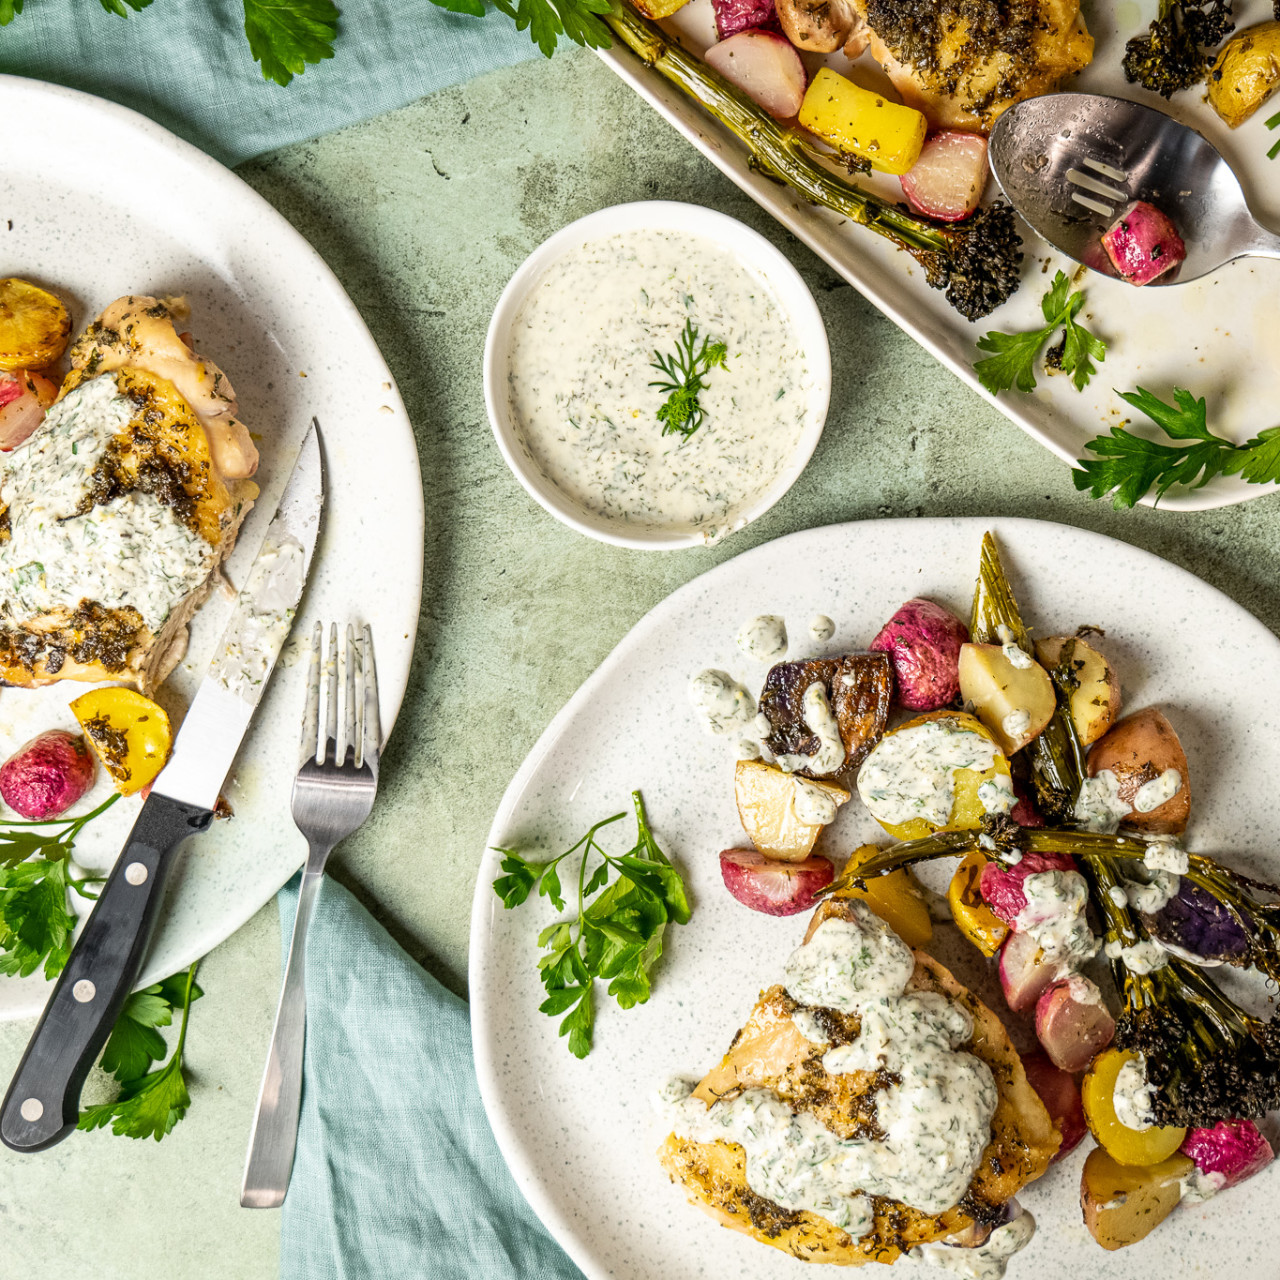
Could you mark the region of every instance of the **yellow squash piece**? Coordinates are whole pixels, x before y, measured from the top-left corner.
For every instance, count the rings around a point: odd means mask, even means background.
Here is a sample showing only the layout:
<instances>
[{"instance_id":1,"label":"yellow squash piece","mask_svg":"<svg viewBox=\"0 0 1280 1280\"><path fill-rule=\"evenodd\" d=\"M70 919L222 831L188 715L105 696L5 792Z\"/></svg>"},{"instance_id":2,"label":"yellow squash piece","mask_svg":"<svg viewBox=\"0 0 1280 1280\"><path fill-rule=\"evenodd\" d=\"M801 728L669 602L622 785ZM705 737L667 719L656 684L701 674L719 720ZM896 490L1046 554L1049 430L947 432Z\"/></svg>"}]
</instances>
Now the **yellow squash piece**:
<instances>
[{"instance_id":1,"label":"yellow squash piece","mask_svg":"<svg viewBox=\"0 0 1280 1280\"><path fill-rule=\"evenodd\" d=\"M988 860L983 854L974 851L964 858L958 867L948 887L947 898L955 923L962 933L986 956L991 957L997 953L1009 933L1009 926L992 912L982 899L979 886L982 870Z\"/></svg>"},{"instance_id":2,"label":"yellow squash piece","mask_svg":"<svg viewBox=\"0 0 1280 1280\"><path fill-rule=\"evenodd\" d=\"M28 369L41 370L60 358L67 345L71 326L70 316L61 301L49 292L18 278L2 278L0 282L0 370L9 372Z\"/></svg>"},{"instance_id":3,"label":"yellow squash piece","mask_svg":"<svg viewBox=\"0 0 1280 1280\"><path fill-rule=\"evenodd\" d=\"M172 745L172 731L167 713L158 704L131 689L120 687L105 687L92 690L74 700L69 706L122 795L134 794L150 784L166 764Z\"/></svg>"},{"instance_id":4,"label":"yellow squash piece","mask_svg":"<svg viewBox=\"0 0 1280 1280\"><path fill-rule=\"evenodd\" d=\"M820 69L806 91L798 118L801 125L827 142L839 152L865 159L875 169L895 175L904 174L914 166L922 150L927 130L927 119L921 112L895 103L857 85L829 68Z\"/></svg>"},{"instance_id":5,"label":"yellow squash piece","mask_svg":"<svg viewBox=\"0 0 1280 1280\"><path fill-rule=\"evenodd\" d=\"M888 924L910 948L917 949L925 946L932 938L932 923L924 892L909 869L905 868L880 876L867 878L865 891L848 885L835 895L841 898L856 898L865 902L873 912ZM877 845L867 844L854 851L845 869L845 875L855 872L857 867L881 851Z\"/></svg>"},{"instance_id":6,"label":"yellow squash piece","mask_svg":"<svg viewBox=\"0 0 1280 1280\"><path fill-rule=\"evenodd\" d=\"M1130 1051L1109 1049L1098 1056L1082 1083L1081 1096L1087 1124L1094 1137L1118 1164L1137 1167L1154 1166L1177 1152L1186 1136L1186 1128L1154 1126L1145 1130L1132 1129L1121 1123L1115 1112L1114 1096L1117 1077L1124 1064L1137 1055Z\"/></svg>"}]
</instances>

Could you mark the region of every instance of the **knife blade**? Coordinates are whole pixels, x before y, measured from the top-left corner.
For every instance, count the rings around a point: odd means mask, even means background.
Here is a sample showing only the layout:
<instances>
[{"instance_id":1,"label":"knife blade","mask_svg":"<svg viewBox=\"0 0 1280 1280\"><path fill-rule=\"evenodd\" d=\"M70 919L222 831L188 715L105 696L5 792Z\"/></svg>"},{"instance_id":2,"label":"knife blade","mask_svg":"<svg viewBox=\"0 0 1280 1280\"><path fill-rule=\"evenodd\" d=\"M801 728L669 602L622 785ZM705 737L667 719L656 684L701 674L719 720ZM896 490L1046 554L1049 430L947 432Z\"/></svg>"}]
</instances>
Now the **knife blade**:
<instances>
[{"instance_id":1,"label":"knife blade","mask_svg":"<svg viewBox=\"0 0 1280 1280\"><path fill-rule=\"evenodd\" d=\"M82 1086L142 968L178 848L188 836L208 830L218 796L289 633L315 550L323 501L323 468L318 424L313 420L278 506L205 675L174 742L171 757L153 785L117 861L52 992L0 1108L0 1141L17 1152L38 1152L65 1138L77 1125Z\"/></svg>"}]
</instances>

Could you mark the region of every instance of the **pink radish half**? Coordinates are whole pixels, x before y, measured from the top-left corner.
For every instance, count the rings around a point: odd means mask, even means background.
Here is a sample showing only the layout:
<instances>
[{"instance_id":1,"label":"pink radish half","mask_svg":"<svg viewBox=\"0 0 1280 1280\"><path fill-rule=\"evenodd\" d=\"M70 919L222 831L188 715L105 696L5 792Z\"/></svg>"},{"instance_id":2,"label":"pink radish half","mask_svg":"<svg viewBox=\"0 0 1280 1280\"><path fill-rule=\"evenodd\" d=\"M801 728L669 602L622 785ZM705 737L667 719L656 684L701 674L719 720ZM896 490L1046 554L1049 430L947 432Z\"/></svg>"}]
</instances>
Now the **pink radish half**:
<instances>
[{"instance_id":1,"label":"pink radish half","mask_svg":"<svg viewBox=\"0 0 1280 1280\"><path fill-rule=\"evenodd\" d=\"M785 916L807 911L816 905L815 895L835 878L833 864L824 857L812 855L800 862L778 862L767 859L753 849L729 849L720 854L721 873L726 888L741 904L768 915Z\"/></svg>"},{"instance_id":2,"label":"pink radish half","mask_svg":"<svg viewBox=\"0 0 1280 1280\"><path fill-rule=\"evenodd\" d=\"M1103 246L1120 276L1128 282L1138 286L1145 285L1179 265L1186 256L1185 244L1170 219L1159 209L1147 202L1138 201L1131 204L1102 237Z\"/></svg>"},{"instance_id":3,"label":"pink radish half","mask_svg":"<svg viewBox=\"0 0 1280 1280\"><path fill-rule=\"evenodd\" d=\"M1110 1045L1115 1033L1115 1022L1105 1005L1098 988L1089 978L1073 973L1069 978L1049 988L1038 999L1035 1018L1037 1036L1052 1062L1062 1070L1075 1073L1084 1070L1095 1055Z\"/></svg>"},{"instance_id":4,"label":"pink radish half","mask_svg":"<svg viewBox=\"0 0 1280 1280\"><path fill-rule=\"evenodd\" d=\"M915 165L900 178L902 189L911 206L925 215L945 221L958 221L971 215L978 206L987 182L988 171L986 138L979 134L955 130L945 130L935 134L927 140Z\"/></svg>"},{"instance_id":5,"label":"pink radish half","mask_svg":"<svg viewBox=\"0 0 1280 1280\"><path fill-rule=\"evenodd\" d=\"M1000 951L999 966L999 978L1009 1007L1016 1012L1024 1011L1035 1005L1041 994L1062 976L1058 963L1046 961L1038 944L1029 933L1010 933Z\"/></svg>"},{"instance_id":6,"label":"pink radish half","mask_svg":"<svg viewBox=\"0 0 1280 1280\"><path fill-rule=\"evenodd\" d=\"M1216 1175L1223 1188L1234 1186L1252 1176L1268 1165L1274 1157L1271 1146L1252 1122L1247 1120L1221 1121L1212 1128L1191 1128L1181 1147L1182 1153L1191 1156L1201 1174Z\"/></svg>"},{"instance_id":7,"label":"pink radish half","mask_svg":"<svg viewBox=\"0 0 1280 1280\"><path fill-rule=\"evenodd\" d=\"M799 111L806 89L806 72L796 50L783 35L758 29L740 32L710 47L705 54L705 61L731 83L741 89L759 105L776 118L783 119L794 117Z\"/></svg>"},{"instance_id":8,"label":"pink radish half","mask_svg":"<svg viewBox=\"0 0 1280 1280\"><path fill-rule=\"evenodd\" d=\"M773 0L712 0L718 38L723 40L735 34L754 28L776 30L779 24Z\"/></svg>"}]
</instances>

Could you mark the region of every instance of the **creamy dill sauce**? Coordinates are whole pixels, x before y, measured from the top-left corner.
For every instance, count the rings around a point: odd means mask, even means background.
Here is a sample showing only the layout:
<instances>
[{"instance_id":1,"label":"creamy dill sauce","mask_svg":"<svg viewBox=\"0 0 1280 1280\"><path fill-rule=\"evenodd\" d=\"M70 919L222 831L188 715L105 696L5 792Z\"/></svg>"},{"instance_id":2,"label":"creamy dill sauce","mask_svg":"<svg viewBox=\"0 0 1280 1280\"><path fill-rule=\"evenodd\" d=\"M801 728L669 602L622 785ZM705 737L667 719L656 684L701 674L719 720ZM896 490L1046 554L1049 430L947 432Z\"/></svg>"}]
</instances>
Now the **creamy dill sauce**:
<instances>
[{"instance_id":1,"label":"creamy dill sauce","mask_svg":"<svg viewBox=\"0 0 1280 1280\"><path fill-rule=\"evenodd\" d=\"M916 1246L909 1250L908 1256L918 1262L945 1270L966 1280L1000 1280L1006 1273L1008 1260L1027 1245L1034 1236L1036 1225L1031 1214L1023 1210L1009 1222L998 1227L979 1245L966 1247L947 1243L946 1239Z\"/></svg>"},{"instance_id":2,"label":"creamy dill sauce","mask_svg":"<svg viewBox=\"0 0 1280 1280\"><path fill-rule=\"evenodd\" d=\"M688 687L689 700L701 716L709 733L720 735L736 732L745 736L754 728L757 715L755 701L746 689L725 672L709 668L692 678Z\"/></svg>"},{"instance_id":3,"label":"creamy dill sauce","mask_svg":"<svg viewBox=\"0 0 1280 1280\"><path fill-rule=\"evenodd\" d=\"M835 632L835 623L828 615L817 614L809 622L809 635L815 642L823 643L831 639Z\"/></svg>"},{"instance_id":4,"label":"creamy dill sauce","mask_svg":"<svg viewBox=\"0 0 1280 1280\"><path fill-rule=\"evenodd\" d=\"M1047 959L1059 961L1070 968L1097 954L1100 943L1089 927L1085 914L1088 902L1088 889L1083 877L1079 872L1054 870L1028 875L1021 885L1027 902L1014 922L1015 931L1028 933L1044 952Z\"/></svg>"},{"instance_id":5,"label":"creamy dill sauce","mask_svg":"<svg viewBox=\"0 0 1280 1280\"><path fill-rule=\"evenodd\" d=\"M1168 871L1156 871L1151 873L1149 883L1126 881L1118 905L1128 904L1141 913L1153 914L1159 911L1178 894L1180 886L1180 876Z\"/></svg>"},{"instance_id":6,"label":"creamy dill sauce","mask_svg":"<svg viewBox=\"0 0 1280 1280\"><path fill-rule=\"evenodd\" d=\"M793 781L795 787L792 804L793 812L799 821L807 824L825 826L834 820L838 807L835 797L828 791L796 776Z\"/></svg>"},{"instance_id":7,"label":"creamy dill sauce","mask_svg":"<svg viewBox=\"0 0 1280 1280\"><path fill-rule=\"evenodd\" d=\"M1152 1105L1156 1087L1147 1081L1144 1057L1139 1055L1127 1060L1118 1072L1113 1092L1113 1107L1117 1118L1121 1124L1136 1131L1144 1131L1153 1127L1155 1120Z\"/></svg>"},{"instance_id":8,"label":"creamy dill sauce","mask_svg":"<svg viewBox=\"0 0 1280 1280\"><path fill-rule=\"evenodd\" d=\"M785 657L788 647L788 637L784 619L776 615L761 615L743 624L738 633L736 640L738 646L748 656L760 662L773 663Z\"/></svg>"},{"instance_id":9,"label":"creamy dill sauce","mask_svg":"<svg viewBox=\"0 0 1280 1280\"><path fill-rule=\"evenodd\" d=\"M1154 835L1147 837L1147 849L1143 860L1146 867L1152 871L1163 871L1179 876L1186 874L1189 869L1189 855L1181 847L1177 837L1169 835Z\"/></svg>"},{"instance_id":10,"label":"creamy dill sauce","mask_svg":"<svg viewBox=\"0 0 1280 1280\"><path fill-rule=\"evenodd\" d=\"M1133 804L1134 811L1140 813L1150 813L1168 801L1181 791L1183 784L1181 773L1176 769L1171 768L1163 772L1157 777L1143 784L1134 795Z\"/></svg>"},{"instance_id":11,"label":"creamy dill sauce","mask_svg":"<svg viewBox=\"0 0 1280 1280\"><path fill-rule=\"evenodd\" d=\"M1126 946L1117 941L1109 941L1104 948L1106 956L1111 959L1120 959L1128 969L1137 974L1148 974L1165 966L1170 958L1167 951L1155 941L1145 940Z\"/></svg>"},{"instance_id":12,"label":"creamy dill sauce","mask_svg":"<svg viewBox=\"0 0 1280 1280\"><path fill-rule=\"evenodd\" d=\"M1112 834L1132 811L1130 805L1119 798L1119 780L1111 770L1102 769L1094 776L1084 779L1071 816L1083 830L1104 834Z\"/></svg>"},{"instance_id":13,"label":"creamy dill sauce","mask_svg":"<svg viewBox=\"0 0 1280 1280\"><path fill-rule=\"evenodd\" d=\"M647 530L698 533L711 542L745 523L744 513L785 469L804 431L811 374L793 326L768 284L732 253L703 237L663 230L638 230L583 243L553 264L532 289L512 325L508 379L510 411L526 452L550 481L589 512ZM668 393L649 384L662 376L651 366L655 351L671 356L687 320L697 326L697 347L704 338L727 345L727 368L711 368L697 397L706 417L693 435L663 434L657 414Z\"/></svg>"},{"instance_id":14,"label":"creamy dill sauce","mask_svg":"<svg viewBox=\"0 0 1280 1280\"><path fill-rule=\"evenodd\" d=\"M856 1238L871 1230L874 1215L868 1196L887 1196L928 1213L940 1213L962 1199L988 1143L998 1095L989 1067L974 1055L957 1051L974 1033L969 1013L939 993L905 993L915 962L910 949L863 904L853 903L853 919L828 918L786 962L786 990L796 1001L858 1014L861 1024L858 1040L827 1052L822 1061L829 1073L886 1070L896 1078L876 1095L876 1122L885 1138L841 1139L808 1113L797 1114L770 1089L751 1089L709 1107L693 1097L667 1094L667 1114L675 1133L692 1141L736 1141L746 1152L747 1180L752 1189L783 1207L818 1213ZM823 1044L817 1022L800 1009L795 1022L807 1039Z\"/></svg>"},{"instance_id":15,"label":"creamy dill sauce","mask_svg":"<svg viewBox=\"0 0 1280 1280\"><path fill-rule=\"evenodd\" d=\"M955 803L955 773L963 768L985 773L995 764L996 748L992 741L952 720L941 719L902 729L881 740L864 762L857 779L858 792L871 815L883 824L899 825L920 817L938 828L947 823ZM985 806L990 797L989 811L1009 812L1009 808L994 809L997 794L1012 799L1011 785L978 793Z\"/></svg>"},{"instance_id":16,"label":"creamy dill sauce","mask_svg":"<svg viewBox=\"0 0 1280 1280\"><path fill-rule=\"evenodd\" d=\"M776 763L785 773L805 768L819 775L835 773L843 765L846 755L837 720L831 706L825 687L821 681L815 681L806 688L802 697L802 715L805 724L819 739L819 750L813 755L790 754L786 753L776 756Z\"/></svg>"},{"instance_id":17,"label":"creamy dill sauce","mask_svg":"<svg viewBox=\"0 0 1280 1280\"><path fill-rule=\"evenodd\" d=\"M131 402L118 394L113 376L105 375L80 385L49 410L41 426L28 442L3 457L0 497L8 507L11 535L0 547L0 609L15 621L64 605L73 609L85 598L108 608L135 607L150 630L158 632L174 606L210 575L217 552L152 495L135 490L75 514L89 493L92 475L110 439L125 430L134 412Z\"/></svg>"},{"instance_id":18,"label":"creamy dill sauce","mask_svg":"<svg viewBox=\"0 0 1280 1280\"><path fill-rule=\"evenodd\" d=\"M304 557L302 547L292 539L264 543L247 582L238 595L237 614L239 625L217 656L214 672L224 688L256 704L258 692L291 629L304 579Z\"/></svg>"}]
</instances>

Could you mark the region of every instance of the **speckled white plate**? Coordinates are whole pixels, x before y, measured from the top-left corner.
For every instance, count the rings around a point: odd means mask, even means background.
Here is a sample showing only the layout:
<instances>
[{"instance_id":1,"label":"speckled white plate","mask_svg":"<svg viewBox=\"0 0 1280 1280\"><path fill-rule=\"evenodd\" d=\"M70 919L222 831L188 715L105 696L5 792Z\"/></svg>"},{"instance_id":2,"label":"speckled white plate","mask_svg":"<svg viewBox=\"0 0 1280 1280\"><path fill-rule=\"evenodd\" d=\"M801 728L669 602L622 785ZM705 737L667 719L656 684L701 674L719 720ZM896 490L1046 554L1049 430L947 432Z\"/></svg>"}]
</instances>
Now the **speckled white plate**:
<instances>
[{"instance_id":1,"label":"speckled white plate","mask_svg":"<svg viewBox=\"0 0 1280 1280\"><path fill-rule=\"evenodd\" d=\"M671 929L650 1002L626 1013L601 997L593 1052L582 1062L571 1057L551 1020L539 1013L535 936L554 916L545 899L505 912L491 888L499 858L490 850L481 867L473 908L470 977L475 1054L482 1093L499 1145L531 1205L591 1280L798 1277L804 1264L713 1223L668 1182L653 1154L664 1133L650 1106L655 1087L670 1074L699 1075L720 1059L762 988L779 980L783 961L803 936L807 917L773 920L733 901L720 881L717 852L745 842L734 804L732 745L704 734L686 697L688 678L707 666L728 670L757 692L766 670L738 651L734 638L740 622L765 611L784 615L793 638L791 656L863 647L904 599L924 594L967 614L982 533L990 526L999 538L1027 619L1043 634L1087 623L1102 625L1130 707L1158 701L1175 723L1188 754L1194 799L1190 844L1260 873L1277 874L1274 780L1280 767L1280 641L1220 592L1158 558L1105 537L1046 522L966 519L889 521L833 526L790 535L730 560L675 592L640 622L554 719L512 782L495 819L488 844L560 851L641 788L660 841L686 875L696 910L689 926ZM1182 1207L1148 1239L1116 1255L1102 1252L1082 1226L1077 1194L1084 1152L1080 1148L1019 1197L1041 1224L1037 1236L1009 1273L1038 1280L1154 1280L1220 1274L1274 1276L1274 1203L1280 1176L1273 1170L1201 1206ZM949 927L939 927L932 949L997 1008L1004 1008L984 961ZM855 799L824 838L833 854L882 835ZM819 611L836 619L836 635L826 647L807 644L807 620ZM907 1275L938 1275L902 1262ZM628 818L615 839L629 840Z\"/></svg>"},{"instance_id":2,"label":"speckled white plate","mask_svg":"<svg viewBox=\"0 0 1280 1280\"><path fill-rule=\"evenodd\" d=\"M1077 269L1024 227L1023 286L1011 301L981 322L968 323L925 283L921 269L881 238L801 199L798 194L748 166L745 146L695 103L616 43L600 57L719 169L952 371L1036 440L1069 463L1080 456L1085 442L1135 414L1114 392L1142 385L1167 398L1173 386L1186 386L1208 399L1215 431L1239 441L1277 423L1276 306L1280 261L1243 259L1195 283L1170 288L1138 289L1091 273L1086 277L1088 324L1110 343L1106 362L1084 393L1077 393L1064 377L1041 377L1033 395L1011 391L991 398L972 373L976 339L990 329L1021 330L1042 325L1038 303L1055 269ZM1236 131L1229 130L1195 90L1180 94L1170 103L1125 82L1120 63L1126 39L1145 30L1156 9L1155 0L1084 0L1082 8L1097 44L1094 60L1072 87L1150 102L1204 133L1236 169L1258 217L1280 231L1280 160L1268 161L1266 152L1276 139L1263 124L1275 110L1263 109ZM1193 510L1229 505L1271 491L1275 486L1248 485L1237 477L1219 476L1202 489L1166 496L1162 508ZM711 0L691 0L666 25L699 52L716 40ZM1271 18L1271 0L1236 0L1239 28ZM868 87L885 88L889 82L866 54L854 75ZM903 198L897 180L878 174L871 183L894 201ZM804 54L811 68L825 61L847 73L847 58Z\"/></svg>"},{"instance_id":3,"label":"speckled white plate","mask_svg":"<svg viewBox=\"0 0 1280 1280\"><path fill-rule=\"evenodd\" d=\"M284 219L230 171L142 116L94 97L16 77L0 76L0 119L5 121L6 145L0 159L0 274L34 278L68 301L77 331L113 299L125 293L186 294L197 344L223 366L238 392L242 418L259 438L261 498L245 524L227 573L236 584L255 555L312 414L323 431L327 485L324 525L297 625L225 791L236 815L186 846L142 981L172 973L225 939L267 901L303 860L306 847L288 814L306 665L298 666L296 637L309 637L313 620L370 621L375 636L384 729L392 725L406 686L421 592L423 513L417 456L411 428L391 375L358 313L325 263ZM41 691L0 691L0 759L43 728L75 725L65 705L84 688L67 682ZM197 616L188 653L160 695L175 716L188 704L227 617L230 601L216 594ZM82 835L76 859L95 869L110 867L140 804L121 800ZM48 995L48 984L38 975L25 980L0 977L0 1019L35 1015Z\"/></svg>"}]
</instances>

